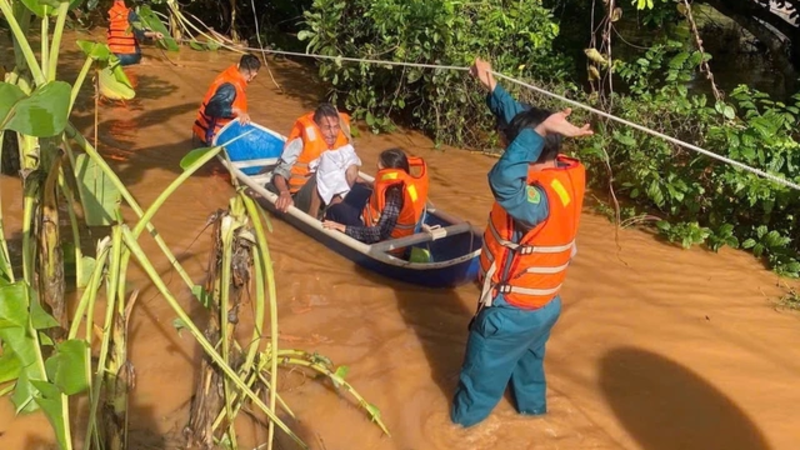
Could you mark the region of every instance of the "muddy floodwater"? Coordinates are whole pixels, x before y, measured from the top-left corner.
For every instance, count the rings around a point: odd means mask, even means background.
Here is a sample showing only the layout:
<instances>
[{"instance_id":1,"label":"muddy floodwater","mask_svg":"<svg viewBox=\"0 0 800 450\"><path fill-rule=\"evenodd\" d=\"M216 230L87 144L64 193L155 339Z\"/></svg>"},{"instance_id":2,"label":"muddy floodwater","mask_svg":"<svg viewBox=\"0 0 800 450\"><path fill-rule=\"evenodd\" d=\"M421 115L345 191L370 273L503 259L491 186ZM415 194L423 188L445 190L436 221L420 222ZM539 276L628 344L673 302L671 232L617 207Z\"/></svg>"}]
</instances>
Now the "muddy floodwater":
<instances>
[{"instance_id":1,"label":"muddy floodwater","mask_svg":"<svg viewBox=\"0 0 800 450\"><path fill-rule=\"evenodd\" d=\"M478 292L473 284L453 290L430 290L393 282L364 271L275 217L269 239L277 280L282 347L317 351L350 368L349 381L380 411L393 436L386 438L348 398L335 394L328 384L287 371L281 374L282 395L297 415L296 429L313 448L330 450L563 449L732 450L799 449L800 440L800 315L776 309L773 302L782 294L777 278L747 253L725 249L716 255L702 249L682 250L643 230L620 230L618 248L612 223L586 209L578 240L579 251L563 291L564 310L546 350L549 414L540 418L519 417L506 399L484 423L466 430L450 424L448 413ZM191 127L199 104L211 80L237 58L233 54L191 51L167 55L145 47L146 63L131 69L138 81L138 99L125 105L100 104L98 147L142 205L148 205L180 173L179 160L191 147ZM131 396L131 449L183 448L179 432L186 423L201 350L186 331L179 336L171 324L176 315L134 267L132 285L142 290L132 316L129 354L136 369L136 386ZM394 145L427 159L431 175L431 199L437 207L483 226L492 201L485 175L495 160L459 149L436 150L430 141L412 132L375 136L363 129L355 144L367 171L372 172L378 152ZM202 280L211 243L205 224L210 213L226 206L234 191L221 167L209 167L191 178L153 219L158 230L196 281ZM314 87L314 71L292 62L273 61L270 67L283 92L278 90L264 70L247 90L252 120L286 134L297 117L313 108L322 93ZM0 399L0 449L52 449L53 437L43 414L14 418L12 403ZM18 179L0 177L3 211L14 250L18 255L22 200ZM203 315L148 235L140 240L186 309L202 322ZM77 125L94 140L91 89L86 87L77 105ZM250 449L266 440L264 428L242 421L240 447ZM64 61L72 79L80 62L77 48L69 41ZM86 236L87 245L101 236L97 230ZM125 207L124 218L133 224L135 215ZM0 61L10 67L9 52L3 52Z\"/></svg>"}]
</instances>

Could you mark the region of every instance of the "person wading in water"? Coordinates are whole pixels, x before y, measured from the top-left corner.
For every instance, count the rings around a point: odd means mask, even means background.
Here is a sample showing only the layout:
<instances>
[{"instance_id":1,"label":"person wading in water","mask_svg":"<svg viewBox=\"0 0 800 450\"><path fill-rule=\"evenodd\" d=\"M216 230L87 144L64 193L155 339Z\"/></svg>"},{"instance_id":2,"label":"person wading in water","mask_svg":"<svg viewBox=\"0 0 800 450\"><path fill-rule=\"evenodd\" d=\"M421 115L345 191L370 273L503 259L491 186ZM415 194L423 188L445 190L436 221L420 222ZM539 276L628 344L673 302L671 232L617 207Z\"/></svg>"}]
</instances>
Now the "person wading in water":
<instances>
[{"instance_id":1,"label":"person wading in water","mask_svg":"<svg viewBox=\"0 0 800 450\"><path fill-rule=\"evenodd\" d=\"M546 413L546 387L543 363L546 343L561 311L560 289L571 259L576 253L575 242L585 189L585 167L578 161L559 154L562 137L578 137L592 134L587 124L580 129L567 121L570 110L553 114L542 109L526 107L517 102L495 81L488 63L477 59L470 72L489 90L488 105L497 118L507 145L505 152L489 173L489 182L495 201L491 211L480 259L482 288L478 311L470 324L466 352L451 411L451 421L467 428L484 420L498 403L510 382L517 411L522 414L539 415Z\"/></svg>"}]
</instances>

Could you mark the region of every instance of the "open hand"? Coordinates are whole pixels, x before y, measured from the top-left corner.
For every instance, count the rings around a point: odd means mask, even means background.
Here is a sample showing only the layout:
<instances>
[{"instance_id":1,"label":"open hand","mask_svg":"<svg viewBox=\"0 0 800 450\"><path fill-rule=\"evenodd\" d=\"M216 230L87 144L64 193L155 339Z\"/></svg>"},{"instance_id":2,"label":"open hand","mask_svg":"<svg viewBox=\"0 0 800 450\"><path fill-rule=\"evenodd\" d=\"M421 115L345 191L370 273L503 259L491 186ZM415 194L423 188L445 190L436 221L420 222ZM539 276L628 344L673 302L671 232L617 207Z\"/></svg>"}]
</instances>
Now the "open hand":
<instances>
[{"instance_id":1,"label":"open hand","mask_svg":"<svg viewBox=\"0 0 800 450\"><path fill-rule=\"evenodd\" d=\"M341 232L345 232L346 228L346 226L337 222L332 221L328 220L324 220L322 224L323 228L332 230L336 230Z\"/></svg>"},{"instance_id":2,"label":"open hand","mask_svg":"<svg viewBox=\"0 0 800 450\"><path fill-rule=\"evenodd\" d=\"M250 115L244 112L240 112L239 114L238 112L238 118L239 122L243 125L249 124L251 121Z\"/></svg>"},{"instance_id":3,"label":"open hand","mask_svg":"<svg viewBox=\"0 0 800 450\"><path fill-rule=\"evenodd\" d=\"M294 205L293 199L289 191L285 191L280 194L278 199L275 204L277 210L284 213L288 211L289 207Z\"/></svg>"},{"instance_id":4,"label":"open hand","mask_svg":"<svg viewBox=\"0 0 800 450\"><path fill-rule=\"evenodd\" d=\"M485 86L491 90L493 90L495 83L494 78L492 74L492 67L490 63L479 58L476 58L475 62L470 68L470 74L474 77L478 79Z\"/></svg>"},{"instance_id":5,"label":"open hand","mask_svg":"<svg viewBox=\"0 0 800 450\"><path fill-rule=\"evenodd\" d=\"M571 114L572 110L569 108L555 113L549 116L541 125L541 127L546 134L559 134L565 137L577 137L593 135L593 131L590 129L590 125L586 124L581 127L576 126L567 121L567 117Z\"/></svg>"}]
</instances>

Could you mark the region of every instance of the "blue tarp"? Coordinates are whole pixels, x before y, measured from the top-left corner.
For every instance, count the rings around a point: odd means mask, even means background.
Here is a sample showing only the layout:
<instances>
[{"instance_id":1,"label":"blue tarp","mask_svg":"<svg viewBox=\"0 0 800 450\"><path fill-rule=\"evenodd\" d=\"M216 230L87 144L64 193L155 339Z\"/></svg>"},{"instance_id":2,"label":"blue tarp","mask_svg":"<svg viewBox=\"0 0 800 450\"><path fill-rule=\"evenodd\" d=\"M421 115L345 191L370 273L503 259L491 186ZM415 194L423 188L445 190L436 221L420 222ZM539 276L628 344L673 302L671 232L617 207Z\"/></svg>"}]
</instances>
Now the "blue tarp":
<instances>
[{"instance_id":1,"label":"blue tarp","mask_svg":"<svg viewBox=\"0 0 800 450\"><path fill-rule=\"evenodd\" d=\"M225 149L231 161L243 161L257 159L279 158L283 150L285 140L279 137L260 126L252 124L242 125L237 121L232 121L216 136L215 141L217 145L222 144L246 133L251 132L231 144L225 145ZM259 173L263 166L241 169L246 175L253 175Z\"/></svg>"}]
</instances>

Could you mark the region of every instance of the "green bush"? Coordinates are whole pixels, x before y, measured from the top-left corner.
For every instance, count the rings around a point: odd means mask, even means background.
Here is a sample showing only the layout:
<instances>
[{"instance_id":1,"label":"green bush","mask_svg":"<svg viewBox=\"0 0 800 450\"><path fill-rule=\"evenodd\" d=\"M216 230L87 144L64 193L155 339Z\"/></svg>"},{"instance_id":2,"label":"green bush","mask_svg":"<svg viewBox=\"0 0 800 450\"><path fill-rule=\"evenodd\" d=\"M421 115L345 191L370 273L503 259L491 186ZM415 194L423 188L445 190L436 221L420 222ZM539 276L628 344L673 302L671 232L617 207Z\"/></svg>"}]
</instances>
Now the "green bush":
<instances>
[{"instance_id":1,"label":"green bush","mask_svg":"<svg viewBox=\"0 0 800 450\"><path fill-rule=\"evenodd\" d=\"M590 168L596 169L605 164L605 150L614 169L614 184L617 193L645 212L665 218L657 226L670 241L681 243L685 247L704 243L714 251L724 246L749 249L758 257L764 256L778 273L789 276L800 276L796 219L800 214L800 194L791 189L615 122L597 123L599 133L581 144L580 154ZM771 100L768 95L741 86L732 92L727 103L711 104L705 95L694 95L689 90L703 55L677 42L668 42L653 47L633 63L617 62L616 72L627 84L627 94L613 96L612 114L702 147L710 151L796 182L800 182L800 156L797 127L800 116L800 94L793 97L794 104L789 105ZM603 188L609 178L597 169L592 181Z\"/></svg>"},{"instance_id":2,"label":"green bush","mask_svg":"<svg viewBox=\"0 0 800 450\"><path fill-rule=\"evenodd\" d=\"M364 58L448 65L469 66L477 55L491 59L496 69L518 77L557 81L565 77L566 59L554 54L551 43L560 31L550 12L538 2L479 0L468 3L450 0L316 0L305 14L306 28L297 37L308 41L309 51L333 56L340 55ZM374 131L390 130L394 118L432 135L438 142L469 146L483 143L493 124L484 103L484 94L464 72L445 70L394 68L363 64L340 64L330 61L320 64L320 76L333 87L330 95L358 118L363 118Z\"/></svg>"},{"instance_id":3,"label":"green bush","mask_svg":"<svg viewBox=\"0 0 800 450\"><path fill-rule=\"evenodd\" d=\"M661 218L656 227L669 240L687 247L702 244L715 251L725 246L752 250L756 256L765 258L780 275L800 276L796 220L800 212L800 195L795 191L635 129L575 110L574 121L592 120L596 134L590 138L569 143L568 151L578 154L588 167L595 188L606 190L609 178L606 163L613 167L613 187L624 203L623 217L645 214ZM491 59L495 69L599 108L599 97L581 92L571 83L568 59L551 48L559 29L550 12L538 2L512 2L481 0L466 4L449 0L420 1L386 0L315 0L305 15L305 28L298 37L308 42L308 50L327 55L466 66L478 55ZM794 96L792 105L778 102L743 85L733 91L726 102L718 103L692 91L708 82L697 71L702 60L711 57L694 50L693 41L677 42L663 39L629 61L615 60L613 68L616 91L604 105L614 115L796 182L800 182L800 156L797 127L800 116L800 96ZM421 70L329 61L320 64L320 76L332 86L331 95L376 131L391 129L392 121L400 119L446 144L484 147L491 142L493 122L484 103L484 93L461 71ZM512 89L522 101L553 109L565 106L524 89Z\"/></svg>"}]
</instances>

